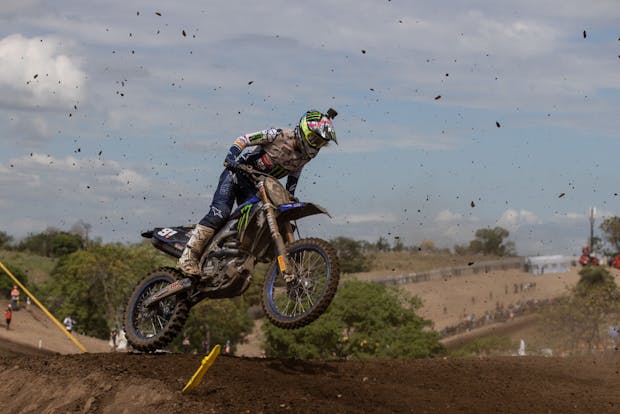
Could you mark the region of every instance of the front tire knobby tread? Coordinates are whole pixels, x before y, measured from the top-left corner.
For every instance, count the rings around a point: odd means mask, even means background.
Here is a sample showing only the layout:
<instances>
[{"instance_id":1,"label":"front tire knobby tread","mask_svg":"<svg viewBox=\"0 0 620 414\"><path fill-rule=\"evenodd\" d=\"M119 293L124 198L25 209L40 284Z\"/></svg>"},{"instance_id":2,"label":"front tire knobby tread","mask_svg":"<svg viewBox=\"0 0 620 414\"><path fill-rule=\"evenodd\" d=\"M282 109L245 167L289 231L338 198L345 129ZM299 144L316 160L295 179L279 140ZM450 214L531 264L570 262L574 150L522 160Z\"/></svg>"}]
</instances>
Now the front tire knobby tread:
<instances>
[{"instance_id":1,"label":"front tire knobby tread","mask_svg":"<svg viewBox=\"0 0 620 414\"><path fill-rule=\"evenodd\" d=\"M310 312L299 319L295 319L291 321L282 319L277 315L273 314L273 312L267 304L268 300L268 277L265 278L265 284L263 288L263 295L262 306L264 311L271 323L280 328L289 330L296 329L306 326L314 321L324 313L333 300L339 284L340 271L340 267L337 253L333 246L324 240L317 238L303 238L287 245L287 253L301 245L313 245L324 251L327 257L330 270L330 277L320 301ZM271 274L274 270L275 262L266 275Z\"/></svg>"}]
</instances>

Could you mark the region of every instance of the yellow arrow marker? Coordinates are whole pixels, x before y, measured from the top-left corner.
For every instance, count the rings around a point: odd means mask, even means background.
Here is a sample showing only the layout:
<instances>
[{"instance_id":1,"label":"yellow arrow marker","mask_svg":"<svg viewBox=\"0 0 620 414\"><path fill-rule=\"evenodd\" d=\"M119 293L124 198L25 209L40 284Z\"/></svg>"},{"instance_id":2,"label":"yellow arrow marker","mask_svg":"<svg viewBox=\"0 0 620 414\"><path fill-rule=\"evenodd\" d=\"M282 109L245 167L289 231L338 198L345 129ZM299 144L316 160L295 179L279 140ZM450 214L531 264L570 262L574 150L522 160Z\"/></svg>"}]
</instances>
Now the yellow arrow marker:
<instances>
[{"instance_id":1,"label":"yellow arrow marker","mask_svg":"<svg viewBox=\"0 0 620 414\"><path fill-rule=\"evenodd\" d=\"M213 363L220 352L220 346L218 343L211 351L208 356L204 357L202 361L201 365L188 382L183 389L181 393L186 393L195 388L200 384L206 372Z\"/></svg>"}]
</instances>

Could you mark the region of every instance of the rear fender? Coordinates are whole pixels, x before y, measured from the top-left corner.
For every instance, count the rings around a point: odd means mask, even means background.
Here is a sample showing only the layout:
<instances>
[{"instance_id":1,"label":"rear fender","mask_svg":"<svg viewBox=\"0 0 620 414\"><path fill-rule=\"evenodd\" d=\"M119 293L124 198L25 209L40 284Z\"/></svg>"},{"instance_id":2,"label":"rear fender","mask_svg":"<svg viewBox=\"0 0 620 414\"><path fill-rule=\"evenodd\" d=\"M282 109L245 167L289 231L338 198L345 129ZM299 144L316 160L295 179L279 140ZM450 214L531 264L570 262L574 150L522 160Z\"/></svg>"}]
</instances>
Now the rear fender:
<instances>
[{"instance_id":1,"label":"rear fender","mask_svg":"<svg viewBox=\"0 0 620 414\"><path fill-rule=\"evenodd\" d=\"M257 208L252 210L247 221L248 225L243 230L240 238L241 242L241 249L250 252L256 257L260 259L268 259L272 257L275 251L273 247L273 240L263 212L261 208ZM286 223L308 216L318 214L325 214L331 217L325 209L313 203L298 202L296 203L283 204L277 207L277 220L279 225ZM263 206L261 204L256 207Z\"/></svg>"},{"instance_id":2,"label":"rear fender","mask_svg":"<svg viewBox=\"0 0 620 414\"><path fill-rule=\"evenodd\" d=\"M298 202L297 203L283 204L278 207L278 216L277 218L279 222L283 222L294 221L307 216L319 214L325 214L331 218L331 216L326 209L314 203Z\"/></svg>"},{"instance_id":3,"label":"rear fender","mask_svg":"<svg viewBox=\"0 0 620 414\"><path fill-rule=\"evenodd\" d=\"M176 226L174 227L160 227L141 233L142 237L152 239L152 244L158 249L174 257L179 258L184 250L186 244L191 236L191 231L194 227L180 226Z\"/></svg>"}]
</instances>

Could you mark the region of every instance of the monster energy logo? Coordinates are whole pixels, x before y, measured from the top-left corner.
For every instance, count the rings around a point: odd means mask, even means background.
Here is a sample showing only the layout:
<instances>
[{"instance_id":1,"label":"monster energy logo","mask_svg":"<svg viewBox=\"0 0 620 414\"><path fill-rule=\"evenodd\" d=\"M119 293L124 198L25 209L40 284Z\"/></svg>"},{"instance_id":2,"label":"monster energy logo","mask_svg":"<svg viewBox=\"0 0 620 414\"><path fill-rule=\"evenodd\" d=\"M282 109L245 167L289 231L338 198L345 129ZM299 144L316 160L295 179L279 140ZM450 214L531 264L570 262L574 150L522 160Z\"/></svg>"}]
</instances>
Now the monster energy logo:
<instances>
[{"instance_id":1,"label":"monster energy logo","mask_svg":"<svg viewBox=\"0 0 620 414\"><path fill-rule=\"evenodd\" d=\"M288 170L280 166L275 166L269 171L269 175L270 175L277 178L281 178L287 175L288 174Z\"/></svg>"},{"instance_id":2,"label":"monster energy logo","mask_svg":"<svg viewBox=\"0 0 620 414\"><path fill-rule=\"evenodd\" d=\"M264 137L263 133L257 133L255 134L250 136L249 138L250 142L254 142L259 140L263 138Z\"/></svg>"},{"instance_id":3,"label":"monster energy logo","mask_svg":"<svg viewBox=\"0 0 620 414\"><path fill-rule=\"evenodd\" d=\"M308 121L319 121L322 117L321 113L317 111L307 112L306 119Z\"/></svg>"},{"instance_id":4,"label":"monster energy logo","mask_svg":"<svg viewBox=\"0 0 620 414\"><path fill-rule=\"evenodd\" d=\"M251 204L247 204L241 208L241 217L239 218L238 225L238 231L239 233L247 227L249 220L250 211L251 211L253 205Z\"/></svg>"}]
</instances>

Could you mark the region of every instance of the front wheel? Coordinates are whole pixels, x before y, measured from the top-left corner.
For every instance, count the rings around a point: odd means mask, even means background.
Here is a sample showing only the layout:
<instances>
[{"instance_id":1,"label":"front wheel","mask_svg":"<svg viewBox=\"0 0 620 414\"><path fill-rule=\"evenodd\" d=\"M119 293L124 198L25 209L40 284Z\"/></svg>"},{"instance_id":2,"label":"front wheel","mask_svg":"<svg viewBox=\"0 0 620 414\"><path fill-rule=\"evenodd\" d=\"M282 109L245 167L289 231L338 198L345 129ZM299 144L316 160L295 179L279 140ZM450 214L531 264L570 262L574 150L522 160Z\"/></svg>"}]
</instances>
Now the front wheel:
<instances>
[{"instance_id":1,"label":"front wheel","mask_svg":"<svg viewBox=\"0 0 620 414\"><path fill-rule=\"evenodd\" d=\"M287 246L287 257L293 271L294 278L288 284L279 270L277 263L273 263L266 275L263 290L263 308L268 318L275 326L285 329L296 329L308 325L323 314L333 299L339 283L340 270L338 258L335 250L330 244L323 240L314 238L296 240Z\"/></svg>"},{"instance_id":2,"label":"front wheel","mask_svg":"<svg viewBox=\"0 0 620 414\"><path fill-rule=\"evenodd\" d=\"M163 299L154 303L148 307L144 305L144 301L154 293L184 277L179 271L173 268L160 268L147 275L135 288L127 304L124 316L124 324L128 343L136 350L146 352L153 352L166 346L176 337L185 323L189 314L190 307L187 301L175 295Z\"/></svg>"}]
</instances>

